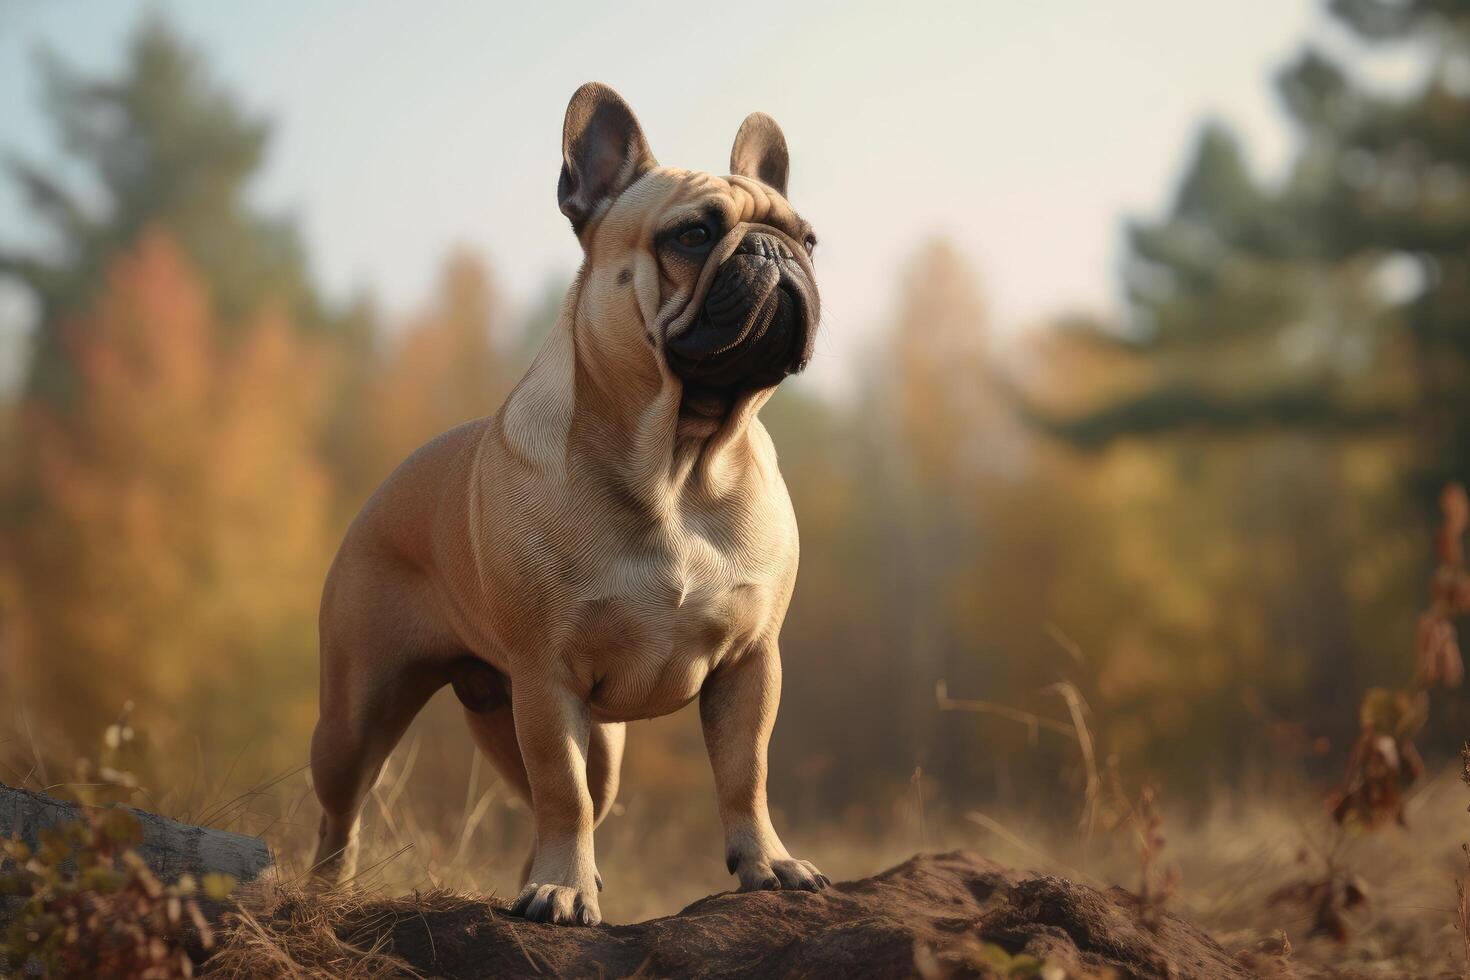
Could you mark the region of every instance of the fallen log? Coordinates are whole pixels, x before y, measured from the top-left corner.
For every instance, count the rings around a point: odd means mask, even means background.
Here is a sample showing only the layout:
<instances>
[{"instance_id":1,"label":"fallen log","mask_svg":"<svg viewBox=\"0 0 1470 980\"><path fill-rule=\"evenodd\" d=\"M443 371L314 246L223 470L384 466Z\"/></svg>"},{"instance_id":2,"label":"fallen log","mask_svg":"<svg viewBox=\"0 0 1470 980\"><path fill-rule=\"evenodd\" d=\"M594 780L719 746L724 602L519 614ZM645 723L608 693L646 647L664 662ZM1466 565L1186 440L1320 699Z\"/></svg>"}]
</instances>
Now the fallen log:
<instances>
[{"instance_id":1,"label":"fallen log","mask_svg":"<svg viewBox=\"0 0 1470 980\"><path fill-rule=\"evenodd\" d=\"M135 849L155 875L165 882L173 882L185 873L197 876L211 872L228 874L240 881L253 880L273 863L270 851L263 840L226 831L189 825L134 808L123 808L136 817L142 827L143 841ZM39 833L43 829L86 819L86 807L32 792L0 785L0 839L17 837L33 848L37 846Z\"/></svg>"}]
</instances>

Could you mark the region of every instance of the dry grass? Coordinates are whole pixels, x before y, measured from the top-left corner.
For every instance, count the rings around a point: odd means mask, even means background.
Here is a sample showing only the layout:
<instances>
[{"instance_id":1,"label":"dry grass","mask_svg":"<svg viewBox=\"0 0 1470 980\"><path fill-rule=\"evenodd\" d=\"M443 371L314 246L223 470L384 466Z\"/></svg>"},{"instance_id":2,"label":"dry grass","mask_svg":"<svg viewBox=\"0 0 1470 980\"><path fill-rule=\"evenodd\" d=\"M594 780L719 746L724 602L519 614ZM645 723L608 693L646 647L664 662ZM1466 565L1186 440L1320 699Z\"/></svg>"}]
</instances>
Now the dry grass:
<instances>
[{"instance_id":1,"label":"dry grass","mask_svg":"<svg viewBox=\"0 0 1470 980\"><path fill-rule=\"evenodd\" d=\"M1405 801L1406 825L1359 835L1333 824L1319 796L1307 794L1295 799L1224 791L1197 812L1155 799L1150 827L1168 826L1168 859L1178 870L1169 907L1205 928L1230 949L1251 948L1285 930L1299 968L1356 976L1429 976L1460 973L1461 938L1451 881L1457 878L1464 858L1459 846L1467 831L1464 790L1449 770L1424 781ZM1065 875L1097 885L1133 885L1139 875L1136 824L1089 839L1072 817L1079 801L1060 798L1026 812L964 814L931 782L922 830L916 793L895 792L888 830L874 834L843 826L792 826L782 823L790 844L838 880L868 876L927 846L929 850L972 849L1002 863ZM472 785L450 815L421 789L432 780L414 766L411 743L390 764L365 827L363 884L368 890L398 895L447 887L482 894L513 894L529 827L524 808L491 785ZM637 921L674 912L702 896L732 886L720 859L719 830L708 795L696 787L675 800L642 793L634 772L620 807L597 832L598 863L609 885L601 901L608 921ZM1354 914L1352 936L1345 945L1312 934L1312 912L1271 907L1271 894L1332 862L1351 868L1366 884L1367 906ZM310 833L277 836L286 881L305 865ZM300 913L317 922L339 913L325 909Z\"/></svg>"},{"instance_id":2,"label":"dry grass","mask_svg":"<svg viewBox=\"0 0 1470 980\"><path fill-rule=\"evenodd\" d=\"M417 976L403 961L382 950L387 938L385 918L417 918L450 902L464 903L467 899L440 892L389 900L350 888L308 895L296 886L267 882L248 891L222 931L226 938L207 963L207 975L246 980L302 980L324 976L356 980L375 980L388 977Z\"/></svg>"},{"instance_id":3,"label":"dry grass","mask_svg":"<svg viewBox=\"0 0 1470 980\"><path fill-rule=\"evenodd\" d=\"M1206 929L1229 949L1280 948L1283 929L1300 975L1385 977L1461 975L1464 942L1453 884L1466 870L1461 845L1470 834L1465 789L1449 768L1420 782L1404 799L1407 824L1356 834L1332 822L1320 795L1222 791L1206 804L1189 804L1164 794L1152 801L1151 834L1167 834L1167 863L1180 871L1167 907ZM414 729L387 766L366 810L361 871L353 889L305 902L296 888L314 842L316 811L305 772L288 773L212 800L173 794L165 810L268 836L279 858L276 878L246 892L238 920L222 936L207 971L227 976L381 976L403 971L402 964L378 948L382 915L405 916L514 893L531 826L524 805L505 792L455 725L441 729L432 714ZM888 815L885 820L817 825L775 817L789 845L838 880L863 877L898 863L918 850L970 849L1005 864L1059 874L1094 885L1135 887L1140 877L1138 825L1101 816L1092 827L1082 788L1035 800L1028 809L975 811L960 787L941 786L927 774L873 806ZM668 914L733 884L721 861L721 838L706 765L694 758L673 786L659 779L669 760L630 756L621 803L597 833L598 864L608 884L601 903L608 922L631 922ZM1368 905L1352 913L1352 935L1344 945L1312 935L1312 911L1271 907L1271 894L1336 862L1365 881ZM667 746L698 735L693 715L655 722L665 730L633 734ZM10 746L29 758L30 745Z\"/></svg>"},{"instance_id":4,"label":"dry grass","mask_svg":"<svg viewBox=\"0 0 1470 980\"><path fill-rule=\"evenodd\" d=\"M1168 859L1180 870L1169 908L1210 932L1229 950L1292 949L1288 961L1301 976L1380 977L1460 976L1462 935L1452 885L1464 859L1459 842L1465 835L1464 790L1449 771L1429 780L1407 803L1408 826L1353 837L1333 824L1318 798L1293 801L1224 793L1193 817L1156 800L1154 817L1168 826ZM401 975L404 965L375 946L390 920L484 901L484 894L512 890L521 857L519 834L488 833L467 848L468 861L454 869L438 862L461 851L462 832L421 838L408 847L378 818L366 828L362 886L306 901L289 876L305 852L285 842L283 878L249 891L236 926L226 934L207 971L224 976L306 977L318 973L356 977ZM654 806L633 793L626 808L598 831L599 864L609 884L602 901L610 921L634 921L674 912L705 894L731 887L719 859L719 837L712 821ZM1133 885L1139 874L1135 827L1104 834L1088 849L1073 821L1038 812L986 814L984 823L945 815L942 802L930 797L925 832L930 850L968 848L1005 864L1065 875L1097 885ZM864 835L845 828L792 828L792 843L839 880L869 875L907 858L917 847L915 813L883 835ZM1367 905L1353 913L1352 936L1344 944L1313 934L1312 911L1274 908L1269 896L1331 859L1351 866L1368 885ZM395 825L434 823L425 800L410 790L392 795ZM480 821L513 826L526 823L510 806L494 805ZM916 808L912 793L902 793L894 805ZM460 891L438 887L452 877Z\"/></svg>"},{"instance_id":5,"label":"dry grass","mask_svg":"<svg viewBox=\"0 0 1470 980\"><path fill-rule=\"evenodd\" d=\"M1066 719L1042 717L994 703L952 698L940 682L938 708L990 714L1066 740L1074 746L1086 785L1022 811L984 813L965 807L966 793L926 781L921 770L880 807L887 821L794 826L775 815L791 850L816 862L834 880L867 877L923 850L971 849L1004 864L1062 875L1100 887L1137 883L1142 907L1156 917L1165 906L1211 932L1223 945L1310 977L1470 976L1470 921L1465 893L1467 819L1463 789L1450 769L1425 780L1413 744L1426 704L1420 684L1457 684L1459 652L1448 618L1470 605L1470 581L1460 548L1467 508L1462 492L1448 503L1440 546L1442 567L1433 584L1432 629L1420 628L1418 681L1408 692L1369 691L1363 704L1363 735L1342 790L1325 803L1321 794L1227 792L1187 809L1152 791L1126 793L1115 757L1094 737L1092 714L1077 685L1064 678L1047 690L1060 699ZM443 698L395 752L366 804L360 872L350 888L307 899L297 887L314 847L316 819L307 775L299 770L261 780L243 792L223 792L234 769L212 784L202 758L188 791L154 799L129 767L127 718L110 727L99 765L78 765L74 784L40 785L50 770L30 731L6 768L26 768L22 783L87 799L117 798L192 821L266 835L277 853L276 878L249 890L206 971L230 977L402 976L406 966L383 950L385 925L515 892L530 832L527 808L490 775ZM690 712L657 722L659 735L642 742L634 733L621 802L597 834L598 864L608 887L600 902L608 922L632 922L673 913L700 897L729 888L710 782ZM1077 645L1055 633L1081 671L1087 666Z\"/></svg>"},{"instance_id":6,"label":"dry grass","mask_svg":"<svg viewBox=\"0 0 1470 980\"><path fill-rule=\"evenodd\" d=\"M1464 914L1454 888L1466 871L1462 844L1470 834L1465 789L1449 768L1412 786L1402 797L1406 827L1390 823L1365 834L1333 822L1320 793L1222 791L1205 804L1159 795L1131 822L1114 762L1088 731L1089 711L1074 687L1057 688L1059 718L1034 718L997 705L948 699L944 706L998 713L1074 745L1086 780L1020 809L977 811L964 787L943 786L926 773L868 807L865 820L820 824L775 817L789 846L838 880L866 877L922 850L970 849L1003 864L1063 875L1099 887L1158 880L1153 867L1140 867L1140 842L1147 842L1145 865L1158 861L1159 841L1167 835L1167 864L1179 872L1158 893L1169 909L1203 927L1230 950L1285 950L1297 975L1361 977L1460 976L1466 963ZM206 778L220 763L198 756L194 776L175 767L169 793L147 791L167 776L143 756L132 760L138 773L120 773L123 752L110 756L109 783L84 786L41 782L73 767L24 734L0 747L7 768L30 788L132 802L171 815L268 837L279 860L274 879L248 891L205 971L225 976L304 977L314 975L369 977L403 974L404 965L381 949L383 917L404 918L515 893L530 832L530 814L479 759L452 704L443 699L420 719L390 760L365 809L361 871L352 889L305 901L297 887L315 845L316 809L305 771L254 777ZM621 801L597 834L598 863L608 886L600 905L609 922L632 922L673 913L705 895L729 889L710 779L692 712L642 725L632 735ZM1344 944L1313 934L1314 910L1271 905L1271 896L1301 880L1326 877L1332 869L1347 869L1364 883L1367 905L1350 911L1350 936Z\"/></svg>"}]
</instances>

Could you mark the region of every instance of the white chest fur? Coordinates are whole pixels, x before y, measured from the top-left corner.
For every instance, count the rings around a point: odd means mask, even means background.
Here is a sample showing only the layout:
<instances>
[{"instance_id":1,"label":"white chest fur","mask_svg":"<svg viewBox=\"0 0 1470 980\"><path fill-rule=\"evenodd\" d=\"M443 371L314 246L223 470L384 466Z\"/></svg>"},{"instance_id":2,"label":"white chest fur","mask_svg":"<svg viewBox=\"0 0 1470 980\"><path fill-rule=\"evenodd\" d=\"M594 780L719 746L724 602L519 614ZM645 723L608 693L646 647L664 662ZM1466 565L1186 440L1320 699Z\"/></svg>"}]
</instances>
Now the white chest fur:
<instances>
[{"instance_id":1,"label":"white chest fur","mask_svg":"<svg viewBox=\"0 0 1470 980\"><path fill-rule=\"evenodd\" d=\"M579 623L570 653L575 673L586 680L589 700L596 715L607 720L627 720L658 716L678 709L696 696L708 673L730 656L739 656L770 625L776 583L750 566L747 555L724 551L698 534L666 534L650 546L630 548L617 555L597 577L597 587L578 603L573 618Z\"/></svg>"}]
</instances>

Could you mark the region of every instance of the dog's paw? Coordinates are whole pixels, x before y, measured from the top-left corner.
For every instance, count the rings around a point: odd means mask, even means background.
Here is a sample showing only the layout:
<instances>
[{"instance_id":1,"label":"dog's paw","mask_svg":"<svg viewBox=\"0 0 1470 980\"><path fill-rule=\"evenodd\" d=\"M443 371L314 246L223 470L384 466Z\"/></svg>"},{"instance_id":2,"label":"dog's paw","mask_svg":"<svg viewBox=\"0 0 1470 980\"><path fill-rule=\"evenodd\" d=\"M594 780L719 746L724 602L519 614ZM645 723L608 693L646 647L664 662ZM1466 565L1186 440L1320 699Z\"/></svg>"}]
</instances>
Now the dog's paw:
<instances>
[{"instance_id":1,"label":"dog's paw","mask_svg":"<svg viewBox=\"0 0 1470 980\"><path fill-rule=\"evenodd\" d=\"M740 891L775 890L790 890L819 891L829 886L832 882L810 862L791 858L776 858L768 860L748 860L739 862L734 870L740 881Z\"/></svg>"},{"instance_id":2,"label":"dog's paw","mask_svg":"<svg viewBox=\"0 0 1470 980\"><path fill-rule=\"evenodd\" d=\"M533 881L527 883L511 907L511 914L523 917L531 921L578 925L595 925L601 922L601 915L595 891L571 886L548 884L539 884ZM601 886L600 875L596 886Z\"/></svg>"}]
</instances>

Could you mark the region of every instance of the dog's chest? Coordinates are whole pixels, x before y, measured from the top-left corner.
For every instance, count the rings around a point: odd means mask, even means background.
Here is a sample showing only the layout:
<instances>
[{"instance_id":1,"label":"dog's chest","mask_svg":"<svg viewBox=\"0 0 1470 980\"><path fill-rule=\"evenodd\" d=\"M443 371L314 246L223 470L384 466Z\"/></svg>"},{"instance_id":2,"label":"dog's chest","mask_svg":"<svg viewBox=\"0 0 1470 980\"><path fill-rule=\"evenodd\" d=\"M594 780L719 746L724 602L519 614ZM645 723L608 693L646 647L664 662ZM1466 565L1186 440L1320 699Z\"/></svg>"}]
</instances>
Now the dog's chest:
<instances>
[{"instance_id":1,"label":"dog's chest","mask_svg":"<svg viewBox=\"0 0 1470 980\"><path fill-rule=\"evenodd\" d=\"M607 720L633 720L672 712L696 697L708 673L727 657L744 649L759 636L771 617L777 569L750 560L750 554L724 554L701 539L673 538L653 546L623 551L606 564L594 594L580 603L574 662L587 671L590 703L595 714Z\"/></svg>"}]
</instances>

